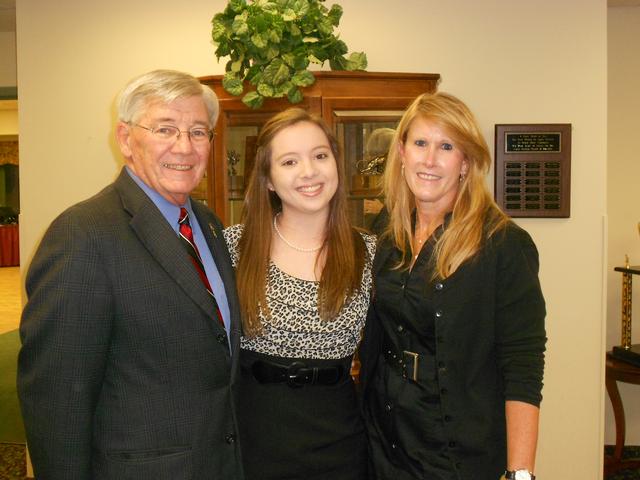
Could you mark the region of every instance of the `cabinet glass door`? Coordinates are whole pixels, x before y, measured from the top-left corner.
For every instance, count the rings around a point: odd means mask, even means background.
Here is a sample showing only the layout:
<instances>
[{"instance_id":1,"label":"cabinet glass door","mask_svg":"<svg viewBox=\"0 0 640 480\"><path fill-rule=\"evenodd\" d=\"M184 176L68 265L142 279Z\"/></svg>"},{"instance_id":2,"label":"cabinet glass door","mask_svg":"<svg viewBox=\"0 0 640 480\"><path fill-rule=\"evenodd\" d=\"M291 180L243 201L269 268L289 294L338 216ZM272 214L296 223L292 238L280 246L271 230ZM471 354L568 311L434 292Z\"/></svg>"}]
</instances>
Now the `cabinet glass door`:
<instances>
[{"instance_id":1,"label":"cabinet glass door","mask_svg":"<svg viewBox=\"0 0 640 480\"><path fill-rule=\"evenodd\" d=\"M334 111L333 118L334 128L339 141L343 148L348 198L349 212L353 224L360 227L371 229L383 205L381 196L382 178L390 145L395 133L395 129L402 114L403 110L372 111L350 110Z\"/></svg>"},{"instance_id":2,"label":"cabinet glass door","mask_svg":"<svg viewBox=\"0 0 640 480\"><path fill-rule=\"evenodd\" d=\"M229 226L240 222L242 208L245 192L249 182L254 163L256 150L256 141L261 125L243 125L241 126L230 126L227 131L227 147L226 151L229 210L228 221Z\"/></svg>"}]
</instances>

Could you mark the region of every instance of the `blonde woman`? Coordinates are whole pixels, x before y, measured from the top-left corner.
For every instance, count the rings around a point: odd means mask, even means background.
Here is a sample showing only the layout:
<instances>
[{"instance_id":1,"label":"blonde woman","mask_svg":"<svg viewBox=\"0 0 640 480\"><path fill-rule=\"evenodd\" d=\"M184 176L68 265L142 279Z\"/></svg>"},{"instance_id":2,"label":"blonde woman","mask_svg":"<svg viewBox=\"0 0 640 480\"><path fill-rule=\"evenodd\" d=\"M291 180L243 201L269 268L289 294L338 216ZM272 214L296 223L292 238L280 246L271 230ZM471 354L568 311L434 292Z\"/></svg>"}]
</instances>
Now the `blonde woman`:
<instances>
[{"instance_id":1,"label":"blonde woman","mask_svg":"<svg viewBox=\"0 0 640 480\"><path fill-rule=\"evenodd\" d=\"M242 224L226 229L225 234L236 270L244 333L242 341L238 415L241 447L247 479L363 480L367 478L366 442L349 367L366 318L371 286L371 266L375 245L374 238L352 229L347 215L343 168L337 141L322 120L299 109L289 109L277 115L265 124L258 138L255 164L246 195Z\"/></svg>"},{"instance_id":2,"label":"blonde woman","mask_svg":"<svg viewBox=\"0 0 640 480\"><path fill-rule=\"evenodd\" d=\"M538 252L529 235L506 217L494 202L484 181L492 159L472 112L460 100L444 92L419 96L404 114L393 141L387 163L384 184L389 221L373 266L375 289L360 356L362 364L365 417L375 478L399 480L420 479L497 479L504 473L507 479L528 480L533 478L546 337L544 328L545 306L538 279Z\"/></svg>"}]
</instances>

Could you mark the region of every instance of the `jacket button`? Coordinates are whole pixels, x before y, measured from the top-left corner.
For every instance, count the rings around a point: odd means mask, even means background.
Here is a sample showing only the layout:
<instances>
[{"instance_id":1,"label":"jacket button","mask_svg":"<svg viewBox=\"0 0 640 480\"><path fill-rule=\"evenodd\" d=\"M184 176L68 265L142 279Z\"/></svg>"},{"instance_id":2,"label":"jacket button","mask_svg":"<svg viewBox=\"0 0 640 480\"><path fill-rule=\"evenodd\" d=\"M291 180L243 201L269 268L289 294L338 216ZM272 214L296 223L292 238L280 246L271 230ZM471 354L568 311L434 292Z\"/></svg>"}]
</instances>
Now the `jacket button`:
<instances>
[{"instance_id":1,"label":"jacket button","mask_svg":"<svg viewBox=\"0 0 640 480\"><path fill-rule=\"evenodd\" d=\"M449 391L445 388L442 388L440 391L442 395L446 395L448 392Z\"/></svg>"},{"instance_id":2,"label":"jacket button","mask_svg":"<svg viewBox=\"0 0 640 480\"><path fill-rule=\"evenodd\" d=\"M445 422L450 422L452 419L453 418L449 415L445 415L444 418Z\"/></svg>"},{"instance_id":3,"label":"jacket button","mask_svg":"<svg viewBox=\"0 0 640 480\"><path fill-rule=\"evenodd\" d=\"M443 315L443 314L442 310L437 310L435 313L435 317L437 318L441 318Z\"/></svg>"},{"instance_id":4,"label":"jacket button","mask_svg":"<svg viewBox=\"0 0 640 480\"><path fill-rule=\"evenodd\" d=\"M226 335L222 333L221 333L217 335L216 339L220 344L224 344L227 342Z\"/></svg>"},{"instance_id":5,"label":"jacket button","mask_svg":"<svg viewBox=\"0 0 640 480\"><path fill-rule=\"evenodd\" d=\"M391 446L392 449L396 449L397 447L398 446L394 443L392 443Z\"/></svg>"},{"instance_id":6,"label":"jacket button","mask_svg":"<svg viewBox=\"0 0 640 480\"><path fill-rule=\"evenodd\" d=\"M449 443L448 444L450 448L455 448L457 444L456 443L455 441L449 441Z\"/></svg>"},{"instance_id":7,"label":"jacket button","mask_svg":"<svg viewBox=\"0 0 640 480\"><path fill-rule=\"evenodd\" d=\"M385 406L386 411L389 412L392 410L392 406L391 403L387 403Z\"/></svg>"},{"instance_id":8,"label":"jacket button","mask_svg":"<svg viewBox=\"0 0 640 480\"><path fill-rule=\"evenodd\" d=\"M225 442L229 444L233 444L235 441L235 436L232 434L229 434L225 435Z\"/></svg>"},{"instance_id":9,"label":"jacket button","mask_svg":"<svg viewBox=\"0 0 640 480\"><path fill-rule=\"evenodd\" d=\"M396 328L397 332L402 333L404 331L404 327L402 325L398 325Z\"/></svg>"},{"instance_id":10,"label":"jacket button","mask_svg":"<svg viewBox=\"0 0 640 480\"><path fill-rule=\"evenodd\" d=\"M441 291L443 288L443 284L441 283L437 283L435 284L435 288L437 291Z\"/></svg>"}]
</instances>

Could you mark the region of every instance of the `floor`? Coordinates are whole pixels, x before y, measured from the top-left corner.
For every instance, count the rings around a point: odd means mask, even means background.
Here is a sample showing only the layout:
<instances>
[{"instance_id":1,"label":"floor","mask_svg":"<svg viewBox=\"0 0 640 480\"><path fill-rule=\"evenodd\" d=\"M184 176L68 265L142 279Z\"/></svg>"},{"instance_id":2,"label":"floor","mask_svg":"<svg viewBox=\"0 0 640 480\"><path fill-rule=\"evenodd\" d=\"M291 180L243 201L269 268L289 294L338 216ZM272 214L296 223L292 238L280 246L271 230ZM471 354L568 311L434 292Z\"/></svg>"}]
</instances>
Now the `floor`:
<instances>
[{"instance_id":1,"label":"floor","mask_svg":"<svg viewBox=\"0 0 640 480\"><path fill-rule=\"evenodd\" d=\"M17 329L19 325L21 311L22 307L20 269L19 267L0 267L0 334Z\"/></svg>"}]
</instances>

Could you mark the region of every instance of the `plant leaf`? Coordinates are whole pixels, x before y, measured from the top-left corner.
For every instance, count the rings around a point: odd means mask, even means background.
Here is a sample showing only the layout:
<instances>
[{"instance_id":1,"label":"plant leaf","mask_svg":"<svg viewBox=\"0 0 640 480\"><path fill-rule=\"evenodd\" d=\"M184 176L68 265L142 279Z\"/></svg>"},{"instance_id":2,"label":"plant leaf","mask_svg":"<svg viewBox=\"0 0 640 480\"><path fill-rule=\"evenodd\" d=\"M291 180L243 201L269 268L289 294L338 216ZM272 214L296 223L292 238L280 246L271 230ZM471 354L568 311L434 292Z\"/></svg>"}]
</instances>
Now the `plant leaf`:
<instances>
[{"instance_id":1,"label":"plant leaf","mask_svg":"<svg viewBox=\"0 0 640 480\"><path fill-rule=\"evenodd\" d=\"M236 96L240 96L243 92L243 84L240 78L239 78L234 74L230 72L225 75L222 81L222 85L225 90L230 94Z\"/></svg>"},{"instance_id":2,"label":"plant leaf","mask_svg":"<svg viewBox=\"0 0 640 480\"><path fill-rule=\"evenodd\" d=\"M265 97L273 97L275 92L273 86L268 84L264 82L260 82L257 86L257 92L261 95Z\"/></svg>"},{"instance_id":3,"label":"plant leaf","mask_svg":"<svg viewBox=\"0 0 640 480\"><path fill-rule=\"evenodd\" d=\"M347 69L352 71L357 70L366 70L368 63L366 55L364 52L352 52L349 56L347 62Z\"/></svg>"},{"instance_id":4,"label":"plant leaf","mask_svg":"<svg viewBox=\"0 0 640 480\"><path fill-rule=\"evenodd\" d=\"M329 59L329 63L332 70L346 70L348 62L345 58L341 56L337 56Z\"/></svg>"},{"instance_id":5,"label":"plant leaf","mask_svg":"<svg viewBox=\"0 0 640 480\"><path fill-rule=\"evenodd\" d=\"M299 27L295 24L291 24L290 27L290 32L292 37L296 37L300 36L302 32L301 31Z\"/></svg>"},{"instance_id":6,"label":"plant leaf","mask_svg":"<svg viewBox=\"0 0 640 480\"><path fill-rule=\"evenodd\" d=\"M281 34L277 29L271 29L269 30L268 31L268 41L272 43L278 44L280 43L282 39Z\"/></svg>"},{"instance_id":7,"label":"plant leaf","mask_svg":"<svg viewBox=\"0 0 640 480\"><path fill-rule=\"evenodd\" d=\"M242 36L248 33L248 26L247 22L248 12L244 11L243 13L235 17L231 28L233 33L234 33L238 36Z\"/></svg>"},{"instance_id":8,"label":"plant leaf","mask_svg":"<svg viewBox=\"0 0 640 480\"><path fill-rule=\"evenodd\" d=\"M292 21L296 19L296 12L289 8L286 8L282 13L282 18L286 21Z\"/></svg>"},{"instance_id":9,"label":"plant leaf","mask_svg":"<svg viewBox=\"0 0 640 480\"><path fill-rule=\"evenodd\" d=\"M264 70L264 77L263 81L275 86L289 80L290 76L289 68L281 59L275 58Z\"/></svg>"},{"instance_id":10,"label":"plant leaf","mask_svg":"<svg viewBox=\"0 0 640 480\"><path fill-rule=\"evenodd\" d=\"M212 37L215 42L219 40L226 35L227 29L226 25L224 21L221 17L222 14L216 14L212 21Z\"/></svg>"},{"instance_id":11,"label":"plant leaf","mask_svg":"<svg viewBox=\"0 0 640 480\"><path fill-rule=\"evenodd\" d=\"M327 35L331 35L333 31L333 26L330 20L324 17L323 17L318 21L317 25L317 28L320 33Z\"/></svg>"},{"instance_id":12,"label":"plant leaf","mask_svg":"<svg viewBox=\"0 0 640 480\"><path fill-rule=\"evenodd\" d=\"M227 42L222 42L218 44L218 48L216 49L215 53L218 60L222 57L229 55L231 51L230 47Z\"/></svg>"},{"instance_id":13,"label":"plant leaf","mask_svg":"<svg viewBox=\"0 0 640 480\"><path fill-rule=\"evenodd\" d=\"M247 5L245 0L229 0L228 7L226 8L230 8L232 12L239 12L243 10Z\"/></svg>"},{"instance_id":14,"label":"plant leaf","mask_svg":"<svg viewBox=\"0 0 640 480\"><path fill-rule=\"evenodd\" d=\"M338 26L341 18L343 14L343 10L341 6L337 4L333 4L331 8L328 13L328 17L332 25L336 27Z\"/></svg>"},{"instance_id":15,"label":"plant leaf","mask_svg":"<svg viewBox=\"0 0 640 480\"><path fill-rule=\"evenodd\" d=\"M249 107L253 109L258 109L262 106L264 99L262 96L255 91L253 91L248 93L243 97L242 102Z\"/></svg>"},{"instance_id":16,"label":"plant leaf","mask_svg":"<svg viewBox=\"0 0 640 480\"><path fill-rule=\"evenodd\" d=\"M288 94L289 91L295 87L291 81L287 81L275 87L273 95L273 97L278 98L280 98Z\"/></svg>"},{"instance_id":17,"label":"plant leaf","mask_svg":"<svg viewBox=\"0 0 640 480\"><path fill-rule=\"evenodd\" d=\"M265 57L267 62L268 62L275 58L280 54L279 50L276 45L270 44L269 45L269 46L265 52Z\"/></svg>"},{"instance_id":18,"label":"plant leaf","mask_svg":"<svg viewBox=\"0 0 640 480\"><path fill-rule=\"evenodd\" d=\"M265 34L254 34L251 38L251 40L255 47L260 48L258 49L263 49L267 46L268 40Z\"/></svg>"},{"instance_id":19,"label":"plant leaf","mask_svg":"<svg viewBox=\"0 0 640 480\"><path fill-rule=\"evenodd\" d=\"M290 103L295 104L295 103L299 103L303 100L303 96L302 92L299 88L295 88L288 91L287 97Z\"/></svg>"},{"instance_id":20,"label":"plant leaf","mask_svg":"<svg viewBox=\"0 0 640 480\"><path fill-rule=\"evenodd\" d=\"M275 14L277 14L279 11L278 5L272 1L261 1L259 2L265 12Z\"/></svg>"},{"instance_id":21,"label":"plant leaf","mask_svg":"<svg viewBox=\"0 0 640 480\"><path fill-rule=\"evenodd\" d=\"M261 80L263 75L262 72L262 65L255 64L249 68L246 73L245 79L254 85L257 85Z\"/></svg>"},{"instance_id":22,"label":"plant leaf","mask_svg":"<svg viewBox=\"0 0 640 480\"><path fill-rule=\"evenodd\" d=\"M240 59L233 62L232 61L231 68L231 72L236 73L240 72L242 68L242 63L243 63L242 59Z\"/></svg>"},{"instance_id":23,"label":"plant leaf","mask_svg":"<svg viewBox=\"0 0 640 480\"><path fill-rule=\"evenodd\" d=\"M303 87L311 85L315 82L315 77L311 71L307 70L296 71L291 80L292 83L297 86Z\"/></svg>"}]
</instances>

